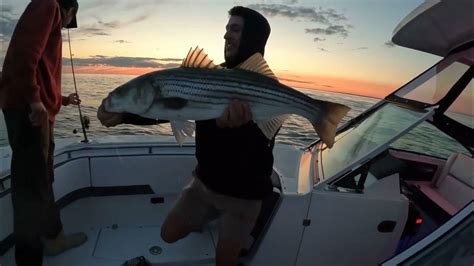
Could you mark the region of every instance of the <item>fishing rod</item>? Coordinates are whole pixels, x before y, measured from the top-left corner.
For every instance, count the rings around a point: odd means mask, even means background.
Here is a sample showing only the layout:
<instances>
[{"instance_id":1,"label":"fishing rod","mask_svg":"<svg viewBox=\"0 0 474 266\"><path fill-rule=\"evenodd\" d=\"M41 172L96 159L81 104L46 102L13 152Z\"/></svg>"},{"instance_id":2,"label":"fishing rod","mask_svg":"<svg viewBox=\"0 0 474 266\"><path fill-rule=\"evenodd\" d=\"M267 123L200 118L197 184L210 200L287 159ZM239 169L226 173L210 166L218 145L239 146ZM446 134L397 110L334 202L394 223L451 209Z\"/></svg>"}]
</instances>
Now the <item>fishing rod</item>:
<instances>
[{"instance_id":1,"label":"fishing rod","mask_svg":"<svg viewBox=\"0 0 474 266\"><path fill-rule=\"evenodd\" d=\"M67 29L68 39L69 48L70 56L70 64L71 62L73 80L75 92L78 97L80 97L79 96L76 83L74 67L72 55L71 43L70 38L69 29ZM82 130L84 137L84 138L81 142L85 143L89 143L89 139L87 137L86 126L84 120L84 118L82 114L81 107L80 103L76 106L78 106L79 115L81 124Z\"/></svg>"}]
</instances>

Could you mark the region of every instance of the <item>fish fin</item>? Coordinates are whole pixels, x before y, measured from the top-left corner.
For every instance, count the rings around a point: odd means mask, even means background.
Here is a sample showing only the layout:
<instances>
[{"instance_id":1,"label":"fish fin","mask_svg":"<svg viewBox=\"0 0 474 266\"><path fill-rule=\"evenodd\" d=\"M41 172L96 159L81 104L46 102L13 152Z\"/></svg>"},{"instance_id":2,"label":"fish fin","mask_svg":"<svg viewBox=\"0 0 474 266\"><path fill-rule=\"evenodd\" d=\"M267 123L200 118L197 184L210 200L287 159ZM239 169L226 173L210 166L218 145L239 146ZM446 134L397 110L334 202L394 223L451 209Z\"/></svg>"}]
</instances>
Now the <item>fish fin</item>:
<instances>
[{"instance_id":1,"label":"fish fin","mask_svg":"<svg viewBox=\"0 0 474 266\"><path fill-rule=\"evenodd\" d=\"M242 63L235 68L254 72L264 75L273 79L278 80L276 76L272 71L263 57L261 53L255 53L250 57Z\"/></svg>"},{"instance_id":2,"label":"fish fin","mask_svg":"<svg viewBox=\"0 0 474 266\"><path fill-rule=\"evenodd\" d=\"M267 138L267 139L271 139L274 137L276 133L285 121L291 115L289 114L285 114L273 118L268 120L264 120L256 121L257 126L259 127Z\"/></svg>"},{"instance_id":3,"label":"fish fin","mask_svg":"<svg viewBox=\"0 0 474 266\"><path fill-rule=\"evenodd\" d=\"M351 109L344 105L330 102L326 102L326 115L320 123L312 122L313 127L323 142L330 148L334 145L337 126L342 119L347 113Z\"/></svg>"},{"instance_id":4,"label":"fish fin","mask_svg":"<svg viewBox=\"0 0 474 266\"><path fill-rule=\"evenodd\" d=\"M195 123L194 123L190 121L170 121L170 123L173 134L181 147L183 143L186 137L186 136L191 137L192 137L195 129Z\"/></svg>"},{"instance_id":5,"label":"fish fin","mask_svg":"<svg viewBox=\"0 0 474 266\"><path fill-rule=\"evenodd\" d=\"M186 57L183 61L181 67L186 68L204 68L215 69L222 68L222 67L213 63L213 60L210 60L207 54L208 53L205 53L203 49L200 49L197 47L193 49L191 47Z\"/></svg>"},{"instance_id":6,"label":"fish fin","mask_svg":"<svg viewBox=\"0 0 474 266\"><path fill-rule=\"evenodd\" d=\"M156 103L161 103L167 108L177 110L181 109L187 105L188 100L178 97L165 97L154 101L158 102Z\"/></svg>"}]
</instances>

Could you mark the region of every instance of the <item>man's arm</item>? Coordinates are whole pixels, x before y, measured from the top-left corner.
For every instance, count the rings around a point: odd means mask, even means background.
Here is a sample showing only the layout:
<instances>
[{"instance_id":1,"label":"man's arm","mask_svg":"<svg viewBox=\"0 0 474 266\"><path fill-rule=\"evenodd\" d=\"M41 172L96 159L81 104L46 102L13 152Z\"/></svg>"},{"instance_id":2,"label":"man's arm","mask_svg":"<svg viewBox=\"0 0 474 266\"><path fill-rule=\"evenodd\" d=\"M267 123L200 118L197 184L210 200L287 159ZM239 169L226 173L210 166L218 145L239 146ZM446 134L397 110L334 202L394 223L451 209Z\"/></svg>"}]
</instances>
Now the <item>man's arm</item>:
<instances>
[{"instance_id":1,"label":"man's arm","mask_svg":"<svg viewBox=\"0 0 474 266\"><path fill-rule=\"evenodd\" d=\"M17 77L16 83L19 84L18 88L21 88L21 92L29 104L41 102L39 94L40 87L37 83L36 78L37 70L40 59L44 51L53 29L56 23L60 23L60 13L58 5L51 1L32 1L27 7L18 22L8 48L14 50L8 52L13 52L14 62L10 62L10 66Z\"/></svg>"},{"instance_id":2,"label":"man's arm","mask_svg":"<svg viewBox=\"0 0 474 266\"><path fill-rule=\"evenodd\" d=\"M236 99L235 99L230 102L228 107L225 109L224 113L220 117L216 119L216 125L220 128L234 128L239 127L248 123L252 120L252 114L249 106L247 102L242 102Z\"/></svg>"}]
</instances>

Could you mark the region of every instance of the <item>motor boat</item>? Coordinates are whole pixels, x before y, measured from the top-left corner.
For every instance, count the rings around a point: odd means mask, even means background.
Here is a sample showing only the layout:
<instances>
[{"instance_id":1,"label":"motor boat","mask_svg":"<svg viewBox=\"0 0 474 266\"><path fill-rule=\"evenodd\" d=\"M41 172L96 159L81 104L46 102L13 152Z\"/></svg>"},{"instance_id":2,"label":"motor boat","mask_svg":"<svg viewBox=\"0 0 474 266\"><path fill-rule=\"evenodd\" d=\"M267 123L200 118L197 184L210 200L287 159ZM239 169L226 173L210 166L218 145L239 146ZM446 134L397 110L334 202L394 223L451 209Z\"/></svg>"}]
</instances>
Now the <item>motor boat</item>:
<instances>
[{"instance_id":1,"label":"motor boat","mask_svg":"<svg viewBox=\"0 0 474 266\"><path fill-rule=\"evenodd\" d=\"M469 0L429 1L423 3L405 18L395 30L392 40L397 45L441 56L440 61L359 115L338 128L335 145L329 149L320 139L303 149L291 145L277 144L274 149L275 162L272 176L273 192L263 202L262 209L255 226L240 256L241 265L380 265L396 265L407 261L407 256L394 262L390 260L425 242L440 240L431 234L442 235L448 225L468 217L472 228L474 167L473 100L474 25L472 20L473 2ZM196 164L194 143L190 142L180 146L172 138L161 136L125 136L118 135L99 138L85 144L74 139L58 139L55 154L55 175L54 190L66 232L85 232L89 239L85 244L54 257L45 257L44 265L167 265L214 265L219 220L173 244L169 244L160 239L160 227L181 190L192 178L191 173ZM9 168L10 151L6 148L1 150L0 195L0 265L14 265L13 226ZM465 253L456 252L442 257L443 261L474 261L472 240ZM424 260L434 265L440 260ZM455 218L461 213L463 218Z\"/></svg>"}]
</instances>

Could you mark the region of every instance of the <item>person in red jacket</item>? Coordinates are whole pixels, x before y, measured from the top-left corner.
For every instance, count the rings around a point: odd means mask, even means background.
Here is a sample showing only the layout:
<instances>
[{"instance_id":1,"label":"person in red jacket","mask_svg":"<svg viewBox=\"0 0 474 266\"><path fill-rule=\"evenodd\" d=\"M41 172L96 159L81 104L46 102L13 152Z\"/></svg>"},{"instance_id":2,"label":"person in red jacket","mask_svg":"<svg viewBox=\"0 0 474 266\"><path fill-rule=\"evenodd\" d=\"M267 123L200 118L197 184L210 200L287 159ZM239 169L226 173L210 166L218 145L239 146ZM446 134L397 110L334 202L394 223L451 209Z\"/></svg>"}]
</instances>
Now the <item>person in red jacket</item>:
<instances>
[{"instance_id":1,"label":"person in red jacket","mask_svg":"<svg viewBox=\"0 0 474 266\"><path fill-rule=\"evenodd\" d=\"M54 178L54 168L53 164L54 148L53 128L56 114L59 112L61 105L79 104L80 100L76 94L71 94L67 97L61 96L62 44L61 28L77 27L76 14L78 7L77 0L31 0L19 20L13 33L5 58L0 81L0 106L3 110L10 145L12 150L11 169L11 192L14 220L15 257L17 265L42 265L43 255L55 255L86 242L87 236L83 233L64 235L59 210L55 203L52 185Z\"/></svg>"}]
</instances>

